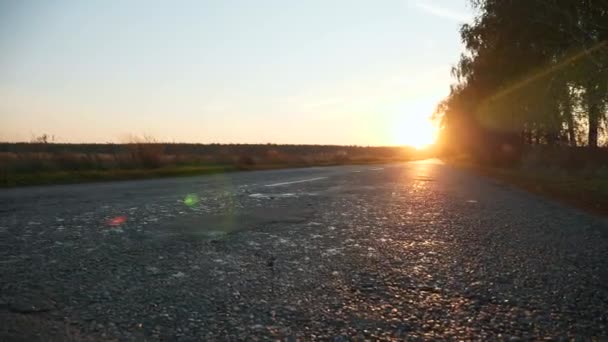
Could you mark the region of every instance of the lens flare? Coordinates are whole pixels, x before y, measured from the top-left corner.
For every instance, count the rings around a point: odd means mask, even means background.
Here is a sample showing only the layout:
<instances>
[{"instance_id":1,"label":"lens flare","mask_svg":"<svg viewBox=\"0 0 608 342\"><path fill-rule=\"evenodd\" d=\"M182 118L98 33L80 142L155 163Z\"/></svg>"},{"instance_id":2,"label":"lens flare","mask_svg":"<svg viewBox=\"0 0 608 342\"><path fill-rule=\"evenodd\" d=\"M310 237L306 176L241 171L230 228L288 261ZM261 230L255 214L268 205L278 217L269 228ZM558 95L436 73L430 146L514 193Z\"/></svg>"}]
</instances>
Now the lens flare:
<instances>
[{"instance_id":1,"label":"lens flare","mask_svg":"<svg viewBox=\"0 0 608 342\"><path fill-rule=\"evenodd\" d=\"M195 205L200 201L199 197L195 194L188 194L184 199L184 201L183 201L185 205L191 207Z\"/></svg>"},{"instance_id":2,"label":"lens flare","mask_svg":"<svg viewBox=\"0 0 608 342\"><path fill-rule=\"evenodd\" d=\"M113 227L119 226L126 222L127 218L126 216L122 215L123 216L118 216L108 220L108 224L111 226L115 226Z\"/></svg>"}]
</instances>

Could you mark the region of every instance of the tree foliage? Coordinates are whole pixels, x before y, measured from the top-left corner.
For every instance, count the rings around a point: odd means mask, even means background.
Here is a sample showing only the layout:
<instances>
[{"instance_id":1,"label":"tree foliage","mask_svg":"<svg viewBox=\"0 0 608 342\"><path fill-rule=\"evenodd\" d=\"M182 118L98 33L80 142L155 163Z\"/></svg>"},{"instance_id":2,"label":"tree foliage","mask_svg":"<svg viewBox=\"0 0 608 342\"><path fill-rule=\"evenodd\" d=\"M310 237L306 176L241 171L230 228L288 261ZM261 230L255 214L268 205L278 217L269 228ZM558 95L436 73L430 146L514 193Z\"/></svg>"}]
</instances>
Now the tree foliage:
<instances>
[{"instance_id":1,"label":"tree foliage","mask_svg":"<svg viewBox=\"0 0 608 342\"><path fill-rule=\"evenodd\" d=\"M470 0L478 13L473 22L462 26L460 32L466 51L451 71L457 82L451 88L450 95L438 106L436 114L441 121L440 143L448 149L472 152L489 161L510 161L516 157L523 144L572 145L585 145L595 149L603 140L602 128L606 121L608 105L608 0Z\"/></svg>"}]
</instances>

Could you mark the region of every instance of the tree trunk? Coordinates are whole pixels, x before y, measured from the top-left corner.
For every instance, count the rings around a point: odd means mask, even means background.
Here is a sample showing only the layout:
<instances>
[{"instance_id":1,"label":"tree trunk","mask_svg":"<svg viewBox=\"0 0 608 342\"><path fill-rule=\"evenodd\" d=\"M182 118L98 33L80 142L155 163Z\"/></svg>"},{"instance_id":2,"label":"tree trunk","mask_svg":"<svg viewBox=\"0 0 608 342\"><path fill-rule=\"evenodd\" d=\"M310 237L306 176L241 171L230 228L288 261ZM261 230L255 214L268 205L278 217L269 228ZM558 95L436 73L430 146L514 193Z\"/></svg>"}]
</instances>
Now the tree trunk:
<instances>
[{"instance_id":1,"label":"tree trunk","mask_svg":"<svg viewBox=\"0 0 608 342\"><path fill-rule=\"evenodd\" d=\"M575 147L577 146L575 129L574 126L574 122L572 117L571 115L567 118L568 132L568 141L570 145L570 146Z\"/></svg>"},{"instance_id":2,"label":"tree trunk","mask_svg":"<svg viewBox=\"0 0 608 342\"><path fill-rule=\"evenodd\" d=\"M525 127L522 133L522 139L523 143L528 145L532 145L532 133L529 127Z\"/></svg>"},{"instance_id":3,"label":"tree trunk","mask_svg":"<svg viewBox=\"0 0 608 342\"><path fill-rule=\"evenodd\" d=\"M575 125L572 110L572 106L571 101L570 94L566 93L564 97L563 106L563 113L567 126L568 139L569 143L572 147L576 147L577 143L576 140Z\"/></svg>"},{"instance_id":4,"label":"tree trunk","mask_svg":"<svg viewBox=\"0 0 608 342\"><path fill-rule=\"evenodd\" d=\"M593 75L590 75L587 84L585 94L585 100L588 112L588 122L589 126L588 135L588 144L589 148L594 149L598 147L598 137L599 125L605 113L603 113L604 108L603 104L608 88L608 82L606 78L608 70L604 69L604 72L600 71L603 69L598 68Z\"/></svg>"},{"instance_id":5,"label":"tree trunk","mask_svg":"<svg viewBox=\"0 0 608 342\"><path fill-rule=\"evenodd\" d=\"M588 107L589 126L588 135L588 146L593 149L598 148L598 129L599 127L600 109L595 102L591 102Z\"/></svg>"}]
</instances>

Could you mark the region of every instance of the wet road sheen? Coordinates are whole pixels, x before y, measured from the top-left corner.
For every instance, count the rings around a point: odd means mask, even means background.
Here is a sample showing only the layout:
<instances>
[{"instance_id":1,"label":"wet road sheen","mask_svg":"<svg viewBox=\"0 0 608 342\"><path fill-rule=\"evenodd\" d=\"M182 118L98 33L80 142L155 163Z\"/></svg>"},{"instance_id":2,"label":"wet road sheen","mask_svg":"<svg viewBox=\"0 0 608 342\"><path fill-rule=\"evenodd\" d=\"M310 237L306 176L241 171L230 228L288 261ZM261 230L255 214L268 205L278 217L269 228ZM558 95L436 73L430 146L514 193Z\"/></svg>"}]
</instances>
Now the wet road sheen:
<instances>
[{"instance_id":1,"label":"wet road sheen","mask_svg":"<svg viewBox=\"0 0 608 342\"><path fill-rule=\"evenodd\" d=\"M239 340L247 337L315 340L384 339L388 340L495 339L558 337L608 338L608 221L438 163L419 162L378 166L351 166L254 172L186 178L0 190L0 312L14 321L0 324L3 339L40 334L60 337L67 331L95 339L196 340ZM15 320L32 318L41 324L24 330Z\"/></svg>"}]
</instances>

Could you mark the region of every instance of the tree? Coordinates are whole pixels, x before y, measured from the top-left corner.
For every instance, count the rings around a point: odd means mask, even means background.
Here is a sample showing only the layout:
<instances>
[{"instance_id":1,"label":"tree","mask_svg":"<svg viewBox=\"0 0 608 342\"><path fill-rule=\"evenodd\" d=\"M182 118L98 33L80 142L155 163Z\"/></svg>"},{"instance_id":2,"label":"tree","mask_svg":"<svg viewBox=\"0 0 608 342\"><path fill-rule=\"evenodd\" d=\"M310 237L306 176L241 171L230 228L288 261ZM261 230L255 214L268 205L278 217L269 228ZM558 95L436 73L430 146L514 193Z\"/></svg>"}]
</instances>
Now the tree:
<instances>
[{"instance_id":1,"label":"tree","mask_svg":"<svg viewBox=\"0 0 608 342\"><path fill-rule=\"evenodd\" d=\"M501 153L505 146L517 149L517 143L558 145L562 144L577 145L577 133L582 126L587 128L586 144L592 148L597 147L601 124L605 120L608 103L608 0L471 0L478 13L474 21L461 27L461 37L467 50L452 71L457 81L450 94L437 108L437 117L441 116L442 132L441 142L446 146L457 146L481 156L486 155L495 156ZM583 122L574 114L579 110L584 110L587 123Z\"/></svg>"}]
</instances>

